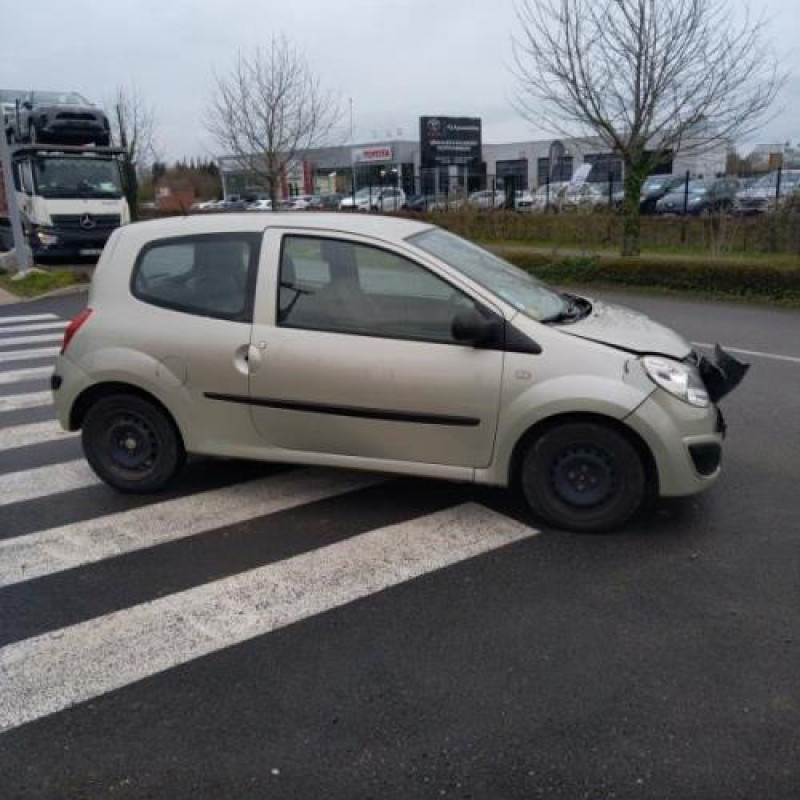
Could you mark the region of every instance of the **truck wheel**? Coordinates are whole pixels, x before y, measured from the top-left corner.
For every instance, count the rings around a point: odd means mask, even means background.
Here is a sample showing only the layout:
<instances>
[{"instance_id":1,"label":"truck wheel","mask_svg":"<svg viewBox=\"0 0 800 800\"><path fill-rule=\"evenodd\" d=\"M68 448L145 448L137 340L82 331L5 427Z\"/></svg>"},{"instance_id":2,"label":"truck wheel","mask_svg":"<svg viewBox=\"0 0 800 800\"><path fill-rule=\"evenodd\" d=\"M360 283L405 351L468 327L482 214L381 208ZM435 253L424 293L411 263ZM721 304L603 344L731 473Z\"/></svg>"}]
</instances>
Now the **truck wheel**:
<instances>
[{"instance_id":1,"label":"truck wheel","mask_svg":"<svg viewBox=\"0 0 800 800\"><path fill-rule=\"evenodd\" d=\"M556 527L579 532L598 533L620 528L639 510L645 500L647 487L645 469L638 451L625 436L608 426L591 422L574 422L562 424L545 432L528 445L522 459L520 475L521 488L528 505L546 522Z\"/></svg>"},{"instance_id":2,"label":"truck wheel","mask_svg":"<svg viewBox=\"0 0 800 800\"><path fill-rule=\"evenodd\" d=\"M169 483L185 462L185 452L179 432L169 416L152 402L133 394L117 394L101 398L90 407L84 419L82 429L82 444L87 461L101 480L120 491L128 493L146 493L158 491Z\"/></svg>"}]
</instances>

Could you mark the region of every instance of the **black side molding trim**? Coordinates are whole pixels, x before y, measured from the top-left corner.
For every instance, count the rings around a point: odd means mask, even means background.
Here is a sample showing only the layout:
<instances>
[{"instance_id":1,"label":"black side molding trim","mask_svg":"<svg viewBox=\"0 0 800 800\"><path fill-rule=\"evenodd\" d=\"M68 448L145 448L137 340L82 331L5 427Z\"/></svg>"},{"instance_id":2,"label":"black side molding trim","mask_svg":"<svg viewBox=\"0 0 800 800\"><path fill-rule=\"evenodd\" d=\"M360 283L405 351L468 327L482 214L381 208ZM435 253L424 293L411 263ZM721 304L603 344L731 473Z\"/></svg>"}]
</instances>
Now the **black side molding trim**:
<instances>
[{"instance_id":1,"label":"black side molding trim","mask_svg":"<svg viewBox=\"0 0 800 800\"><path fill-rule=\"evenodd\" d=\"M293 411L389 421L462 427L476 427L481 424L478 418L377 409L269 399L209 392L203 392L207 399Z\"/></svg>"}]
</instances>

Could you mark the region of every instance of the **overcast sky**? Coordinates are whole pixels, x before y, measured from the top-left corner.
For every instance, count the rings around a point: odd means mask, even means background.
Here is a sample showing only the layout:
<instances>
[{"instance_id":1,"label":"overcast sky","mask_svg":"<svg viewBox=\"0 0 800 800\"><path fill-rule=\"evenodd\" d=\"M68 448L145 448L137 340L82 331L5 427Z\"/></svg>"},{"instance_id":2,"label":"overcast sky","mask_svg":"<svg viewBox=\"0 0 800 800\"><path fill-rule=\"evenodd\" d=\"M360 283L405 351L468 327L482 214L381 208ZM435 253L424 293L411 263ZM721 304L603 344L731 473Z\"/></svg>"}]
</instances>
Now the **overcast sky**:
<instances>
[{"instance_id":1,"label":"overcast sky","mask_svg":"<svg viewBox=\"0 0 800 800\"><path fill-rule=\"evenodd\" d=\"M328 86L341 94L346 108L352 97L356 142L417 137L420 114L482 116L486 142L518 141L543 135L512 110L513 80L509 73L511 36L516 25L512 0L110 0L0 0L5 33L0 48L0 88L77 90L99 103L111 97L118 84L135 84L155 108L161 153L168 158L213 154L217 150L203 129L203 115L212 86L212 71L225 72L240 50L246 52L269 41L271 34L284 32L304 53ZM792 76L779 102L784 110L761 130L758 141L798 141L800 132L800 0L759 0L755 10L767 16L774 45ZM743 7L741 0L730 0L733 14ZM10 19L19 34L9 35L7 25Z\"/></svg>"}]
</instances>

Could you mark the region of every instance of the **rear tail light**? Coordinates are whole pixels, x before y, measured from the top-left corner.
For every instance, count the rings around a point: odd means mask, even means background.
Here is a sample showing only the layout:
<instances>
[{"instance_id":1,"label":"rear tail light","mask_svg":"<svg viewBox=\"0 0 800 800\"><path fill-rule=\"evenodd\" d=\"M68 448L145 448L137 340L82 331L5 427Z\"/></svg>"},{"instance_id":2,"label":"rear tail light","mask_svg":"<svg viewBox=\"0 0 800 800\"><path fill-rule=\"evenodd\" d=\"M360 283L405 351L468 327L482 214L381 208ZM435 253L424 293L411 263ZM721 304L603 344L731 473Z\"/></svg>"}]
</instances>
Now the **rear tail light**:
<instances>
[{"instance_id":1,"label":"rear tail light","mask_svg":"<svg viewBox=\"0 0 800 800\"><path fill-rule=\"evenodd\" d=\"M60 353L63 355L74 336L80 328L88 319L92 312L92 308L86 308L73 318L65 330Z\"/></svg>"}]
</instances>

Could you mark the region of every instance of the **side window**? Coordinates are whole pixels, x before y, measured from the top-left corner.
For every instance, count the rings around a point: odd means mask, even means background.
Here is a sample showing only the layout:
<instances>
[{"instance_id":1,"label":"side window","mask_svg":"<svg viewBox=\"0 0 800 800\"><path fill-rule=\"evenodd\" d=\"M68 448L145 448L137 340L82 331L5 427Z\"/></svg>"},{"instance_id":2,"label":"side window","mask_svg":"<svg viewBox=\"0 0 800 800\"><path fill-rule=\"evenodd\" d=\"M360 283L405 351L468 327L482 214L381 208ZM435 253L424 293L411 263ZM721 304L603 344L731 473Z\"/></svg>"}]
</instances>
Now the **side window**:
<instances>
[{"instance_id":1,"label":"side window","mask_svg":"<svg viewBox=\"0 0 800 800\"><path fill-rule=\"evenodd\" d=\"M429 271L403 257L382 249L340 240L294 236L285 236L282 251L277 324L290 327L447 343L455 343L451 330L454 317L459 311L475 307L475 303L460 291Z\"/></svg>"},{"instance_id":2,"label":"side window","mask_svg":"<svg viewBox=\"0 0 800 800\"><path fill-rule=\"evenodd\" d=\"M254 277L257 266L260 234L242 234L214 234L168 239L145 246L140 253L135 267L131 286L134 296L145 302L193 314L248 322L252 317L252 308Z\"/></svg>"}]
</instances>

